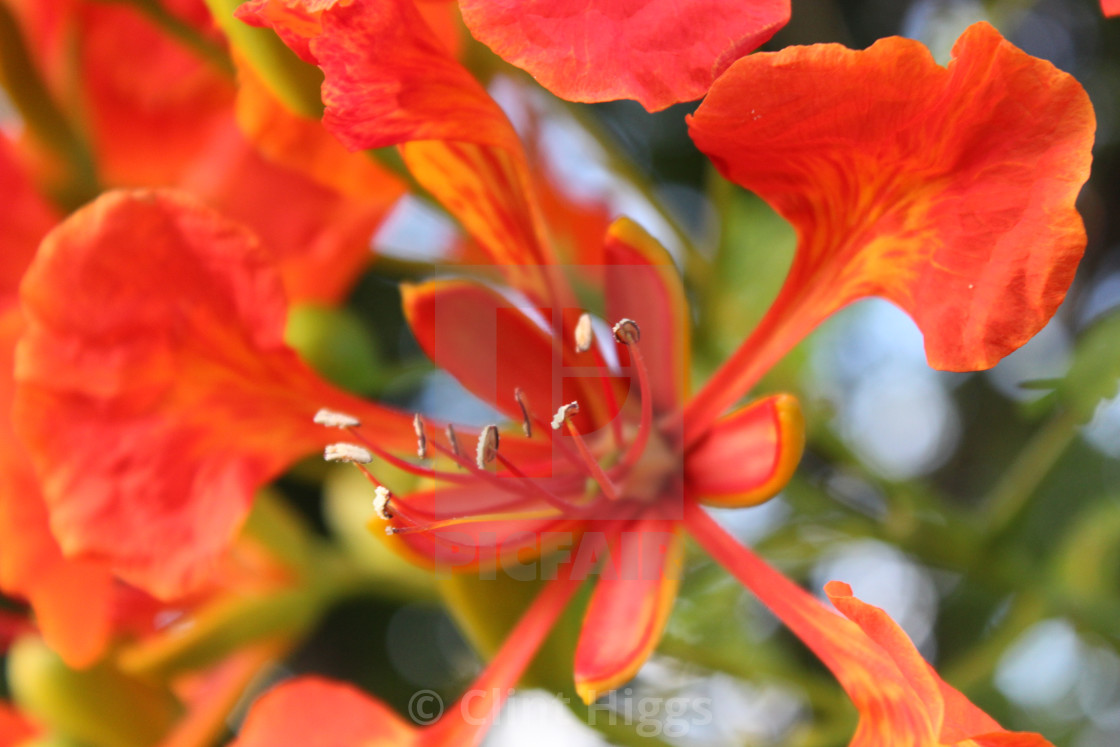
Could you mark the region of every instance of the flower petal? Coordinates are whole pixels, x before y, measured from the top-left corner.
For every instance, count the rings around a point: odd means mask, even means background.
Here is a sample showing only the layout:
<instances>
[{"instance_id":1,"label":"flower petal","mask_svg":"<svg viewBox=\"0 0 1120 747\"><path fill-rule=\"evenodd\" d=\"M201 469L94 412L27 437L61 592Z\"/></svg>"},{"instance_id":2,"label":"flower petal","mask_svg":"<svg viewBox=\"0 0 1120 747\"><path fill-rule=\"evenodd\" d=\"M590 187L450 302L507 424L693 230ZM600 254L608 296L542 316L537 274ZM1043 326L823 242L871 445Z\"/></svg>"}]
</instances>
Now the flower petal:
<instances>
[{"instance_id":1,"label":"flower petal","mask_svg":"<svg viewBox=\"0 0 1120 747\"><path fill-rule=\"evenodd\" d=\"M724 507L742 507L756 505L774 496L789 480L796 468L804 449L805 437L804 421L798 401L792 395L780 394L755 401L717 421L704 437L690 448L685 457L685 479L691 495L706 505Z\"/></svg>"},{"instance_id":2,"label":"flower petal","mask_svg":"<svg viewBox=\"0 0 1120 747\"><path fill-rule=\"evenodd\" d=\"M13 430L9 417L0 418L0 587L5 593L25 598L31 605L44 639L71 667L80 668L90 665L100 656L109 640L112 614L112 578L103 564L83 559L65 559L49 527L47 510L28 456ZM0 412L11 412L15 386L12 376L16 341L24 328L19 310L14 308L0 315Z\"/></svg>"},{"instance_id":3,"label":"flower petal","mask_svg":"<svg viewBox=\"0 0 1120 747\"><path fill-rule=\"evenodd\" d=\"M704 96L712 82L732 61L760 46L790 19L789 0L690 0L684 3L665 0L620 3L616 0L520 0L460 0L464 21L472 34L508 62L526 70L546 88L562 98L585 103L627 98L638 100L649 112Z\"/></svg>"},{"instance_id":4,"label":"flower petal","mask_svg":"<svg viewBox=\"0 0 1120 747\"><path fill-rule=\"evenodd\" d=\"M662 412L671 411L683 401L688 392L689 370L689 312L680 275L671 257L659 243L637 224L626 218L619 218L608 230L604 253L606 310L609 322L613 323L623 318L635 319L641 330L641 351L647 363L655 410Z\"/></svg>"},{"instance_id":5,"label":"flower petal","mask_svg":"<svg viewBox=\"0 0 1120 747\"><path fill-rule=\"evenodd\" d=\"M40 729L13 708L7 703L0 701L0 747L15 747L26 744L40 733Z\"/></svg>"},{"instance_id":6,"label":"flower petal","mask_svg":"<svg viewBox=\"0 0 1120 747\"><path fill-rule=\"evenodd\" d=\"M383 704L353 686L317 677L300 677L280 684L261 696L251 707L239 734L231 747L274 747L285 744L298 744L310 747L353 747L358 744L373 747L405 747L418 743L419 732Z\"/></svg>"},{"instance_id":7,"label":"flower petal","mask_svg":"<svg viewBox=\"0 0 1120 747\"><path fill-rule=\"evenodd\" d=\"M542 300L552 295L539 267L548 263L524 157L517 134L503 112L468 71L452 55L426 23L411 0L357 0L347 5L299 0L274 0L245 5L238 12L245 21L274 27L294 50L301 48L293 36L306 45L307 53L323 70L324 126L353 151L406 143L401 152L414 177L454 215L519 288Z\"/></svg>"},{"instance_id":8,"label":"flower petal","mask_svg":"<svg viewBox=\"0 0 1120 747\"><path fill-rule=\"evenodd\" d=\"M740 59L720 78L690 121L691 136L725 176L762 196L798 229L800 246L783 290L757 331L707 385L690 408L692 437L756 382L760 375L825 316L857 298L880 294L908 311L923 331L931 366L956 370L986 369L1027 340L1047 322L1064 296L1085 245L1084 229L1073 203L1089 172L1094 116L1086 94L1072 77L1012 47L990 25L979 23L967 30L956 44L949 68L939 67L921 44L900 38L884 39L862 52L831 45L800 47Z\"/></svg>"},{"instance_id":9,"label":"flower petal","mask_svg":"<svg viewBox=\"0 0 1120 747\"><path fill-rule=\"evenodd\" d=\"M585 615L575 657L575 684L585 704L631 680L658 644L675 600L680 579L684 543L678 522L662 519L646 518L608 539L609 554Z\"/></svg>"},{"instance_id":10,"label":"flower petal","mask_svg":"<svg viewBox=\"0 0 1120 747\"><path fill-rule=\"evenodd\" d=\"M208 140L215 127L224 126L236 93L230 76L161 29L141 11L119 4L77 3L72 21L80 39L78 64L61 57L57 66L64 76L80 69L83 80L79 86L63 76L61 83L82 92L100 175L105 182L116 185L160 185L173 183ZM201 36L210 35L210 18L202 3L176 3L192 11L178 20L197 29Z\"/></svg>"},{"instance_id":11,"label":"flower petal","mask_svg":"<svg viewBox=\"0 0 1120 747\"><path fill-rule=\"evenodd\" d=\"M293 302L335 303L346 294L374 255L370 249L371 236L401 193L403 188L394 180L385 180L381 193L373 192L353 197L321 184L303 173L265 159L232 123L220 136L216 136L178 185L254 231L275 259L288 297ZM348 157L363 160L362 155L343 153ZM307 139L309 149L314 149L315 138Z\"/></svg>"},{"instance_id":12,"label":"flower petal","mask_svg":"<svg viewBox=\"0 0 1120 747\"><path fill-rule=\"evenodd\" d=\"M410 326L420 345L437 366L448 371L469 391L520 423L522 416L514 396L515 389L521 389L533 414L538 420L547 422L560 405L578 400L581 410L573 419L584 432L593 430L610 417L599 377L585 373L587 367L596 366L596 360L591 352L576 353L573 346L556 339L526 315L527 309L478 283L449 280L402 286L404 310Z\"/></svg>"},{"instance_id":13,"label":"flower petal","mask_svg":"<svg viewBox=\"0 0 1120 747\"><path fill-rule=\"evenodd\" d=\"M16 423L39 472L53 527L66 554L82 553L109 561L117 575L161 597L177 596L200 582L244 521L253 492L297 458L341 438L310 421L321 406L353 414L373 425L387 448L405 447L412 442L408 419L354 399L325 384L282 343L287 305L271 260L248 231L176 192L111 192L73 215L47 237L21 288L29 326L17 355Z\"/></svg>"},{"instance_id":14,"label":"flower petal","mask_svg":"<svg viewBox=\"0 0 1120 747\"><path fill-rule=\"evenodd\" d=\"M1120 15L1120 0L1101 0L1102 11L1106 17L1108 17Z\"/></svg>"}]
</instances>

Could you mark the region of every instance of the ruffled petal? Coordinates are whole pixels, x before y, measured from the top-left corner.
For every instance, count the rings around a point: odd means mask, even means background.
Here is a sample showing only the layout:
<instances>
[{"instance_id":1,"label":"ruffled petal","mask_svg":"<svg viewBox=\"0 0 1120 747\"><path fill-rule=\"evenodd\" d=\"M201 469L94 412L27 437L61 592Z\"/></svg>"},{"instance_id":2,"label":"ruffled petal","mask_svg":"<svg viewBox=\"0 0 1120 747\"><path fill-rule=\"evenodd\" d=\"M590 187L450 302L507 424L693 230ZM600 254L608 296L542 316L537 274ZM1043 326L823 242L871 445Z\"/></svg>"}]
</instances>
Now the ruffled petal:
<instances>
[{"instance_id":1,"label":"ruffled petal","mask_svg":"<svg viewBox=\"0 0 1120 747\"><path fill-rule=\"evenodd\" d=\"M800 247L782 292L757 331L708 384L689 408L693 437L825 316L857 298L879 294L907 310L922 329L931 366L964 371L990 367L1040 330L1063 299L1085 245L1085 232L1073 203L1089 172L1095 118L1086 94L1072 77L1014 48L987 24L979 23L962 34L948 68L939 67L920 43L900 38L884 39L862 52L831 45L796 47L739 60L720 78L690 121L691 136L725 176L763 197L798 228Z\"/></svg>"},{"instance_id":2,"label":"ruffled petal","mask_svg":"<svg viewBox=\"0 0 1120 747\"><path fill-rule=\"evenodd\" d=\"M562 98L582 103L635 98L650 112L704 96L714 79L733 61L760 46L790 19L789 0L712 0L620 2L616 0L520 0L460 0L464 21L473 35L507 61L526 70L546 88Z\"/></svg>"},{"instance_id":3,"label":"ruffled petal","mask_svg":"<svg viewBox=\"0 0 1120 747\"><path fill-rule=\"evenodd\" d=\"M1036 735L1010 735L989 718L977 716L978 710L960 694L944 683L924 660L904 632L885 612L853 597L849 585L836 581L826 585L826 592L845 617L838 616L729 535L697 504L685 503L685 523L690 532L710 554L762 601L832 672L855 705L861 717L850 747L934 747L969 743L968 738L992 747L1000 744L1045 747L1053 746ZM980 734L968 734L973 727L986 730Z\"/></svg>"},{"instance_id":4,"label":"ruffled petal","mask_svg":"<svg viewBox=\"0 0 1120 747\"><path fill-rule=\"evenodd\" d=\"M247 230L176 192L111 192L73 215L47 237L21 288L29 327L17 353L15 422L38 470L56 536L67 554L83 553L107 561L117 575L161 597L178 596L201 581L244 521L253 492L294 460L340 437L310 422L319 406L352 413L371 425L387 448L408 447L412 439L408 419L340 393L323 382L282 342L287 305L270 259Z\"/></svg>"},{"instance_id":5,"label":"ruffled petal","mask_svg":"<svg viewBox=\"0 0 1120 747\"><path fill-rule=\"evenodd\" d=\"M247 22L274 27L294 50L304 50L323 71L324 126L353 151L407 143L401 152L416 180L445 206L510 277L512 283L540 300L553 296L547 278L542 276L541 266L549 264L521 144L507 117L471 74L455 58L426 23L411 0L358 0L348 4L315 3L310 0L274 0L243 5L238 14Z\"/></svg>"},{"instance_id":6,"label":"ruffled petal","mask_svg":"<svg viewBox=\"0 0 1120 747\"><path fill-rule=\"evenodd\" d=\"M683 551L683 536L678 522L661 519L644 519L610 538L608 546L609 553L585 616L575 655L574 676L577 691L586 704L632 679L658 644L675 600L680 580Z\"/></svg>"},{"instance_id":7,"label":"ruffled petal","mask_svg":"<svg viewBox=\"0 0 1120 747\"><path fill-rule=\"evenodd\" d=\"M370 747L406 747L419 743L419 732L383 704L353 686L317 677L301 677L279 684L259 698L250 709L233 747L276 747L280 745L299 744L308 747L354 747L361 744Z\"/></svg>"},{"instance_id":8,"label":"ruffled petal","mask_svg":"<svg viewBox=\"0 0 1120 747\"><path fill-rule=\"evenodd\" d=\"M112 616L112 579L105 565L91 560L65 559L49 527L47 510L28 456L13 430L9 417L0 418L0 588L6 593L24 598L31 604L39 627L47 643L72 667L81 668L93 663L100 656L109 640ZM19 310L14 308L0 315L0 412L10 413L14 395L13 367L16 341L24 328Z\"/></svg>"},{"instance_id":9,"label":"ruffled petal","mask_svg":"<svg viewBox=\"0 0 1120 747\"><path fill-rule=\"evenodd\" d=\"M707 505L723 507L742 507L756 505L774 496L789 480L796 468L804 449L805 439L804 419L798 401L792 395L779 394L756 401L718 420L702 439L691 447L685 457L685 479L690 495Z\"/></svg>"},{"instance_id":10,"label":"ruffled petal","mask_svg":"<svg viewBox=\"0 0 1120 747\"><path fill-rule=\"evenodd\" d=\"M370 158L350 152L316 120L294 115L273 95L249 65L238 65L237 122L243 132L268 160L304 175L321 185L352 198L376 199L387 206L403 193L404 187L400 180Z\"/></svg>"},{"instance_id":11,"label":"ruffled petal","mask_svg":"<svg viewBox=\"0 0 1120 747\"><path fill-rule=\"evenodd\" d=\"M482 285L467 281L434 281L418 285L407 285L402 288L404 310L410 326L421 346L436 365L452 374L469 391L519 422L523 417L514 397L514 390L520 387L534 416L546 424L561 404L578 401L581 409L574 419L583 432L589 432L608 420L613 413L609 411L600 377L587 374L585 370L598 366L593 352L577 353L572 345L556 339L526 315L526 309Z\"/></svg>"},{"instance_id":12,"label":"ruffled petal","mask_svg":"<svg viewBox=\"0 0 1120 747\"><path fill-rule=\"evenodd\" d=\"M671 257L659 243L637 224L626 218L620 218L608 229L604 251L606 311L610 324L626 317L636 321L641 329L640 347L648 368L655 410L669 412L682 402L688 392L689 370L689 312L680 275ZM624 347L619 352L624 359L628 357Z\"/></svg>"}]
</instances>

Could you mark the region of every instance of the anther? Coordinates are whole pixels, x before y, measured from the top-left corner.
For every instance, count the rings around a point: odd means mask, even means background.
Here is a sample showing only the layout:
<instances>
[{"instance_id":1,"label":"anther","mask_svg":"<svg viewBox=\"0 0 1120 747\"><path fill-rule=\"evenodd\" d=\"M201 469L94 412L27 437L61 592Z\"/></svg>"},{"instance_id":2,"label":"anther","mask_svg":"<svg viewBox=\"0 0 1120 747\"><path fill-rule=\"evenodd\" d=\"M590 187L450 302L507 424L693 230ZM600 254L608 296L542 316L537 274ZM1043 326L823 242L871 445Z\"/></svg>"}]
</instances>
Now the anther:
<instances>
[{"instance_id":1,"label":"anther","mask_svg":"<svg viewBox=\"0 0 1120 747\"><path fill-rule=\"evenodd\" d=\"M449 423L446 427L445 433L453 453L456 458L460 458L462 454L455 430L453 425Z\"/></svg>"},{"instance_id":2,"label":"anther","mask_svg":"<svg viewBox=\"0 0 1120 747\"><path fill-rule=\"evenodd\" d=\"M413 425L417 440L417 454L420 459L427 459L427 439L424 424L419 414L414 414Z\"/></svg>"},{"instance_id":3,"label":"anther","mask_svg":"<svg viewBox=\"0 0 1120 747\"><path fill-rule=\"evenodd\" d=\"M328 427L346 428L351 427L356 427L360 425L359 419L350 415L325 408L322 408L315 413L313 420L314 423Z\"/></svg>"},{"instance_id":4,"label":"anther","mask_svg":"<svg viewBox=\"0 0 1120 747\"><path fill-rule=\"evenodd\" d=\"M343 462L361 464L367 464L371 462L373 458L371 453L363 447L352 443L341 442L333 444L327 446L324 451L324 460L332 462Z\"/></svg>"},{"instance_id":5,"label":"anther","mask_svg":"<svg viewBox=\"0 0 1120 747\"><path fill-rule=\"evenodd\" d=\"M519 386L514 391L514 396L520 408L523 418L522 426L523 432L526 438L532 438L532 424L528 409L524 399L523 392Z\"/></svg>"},{"instance_id":6,"label":"anther","mask_svg":"<svg viewBox=\"0 0 1120 747\"><path fill-rule=\"evenodd\" d=\"M386 521L391 520L394 516L389 507L391 496L390 491L382 485L375 488L375 495L373 501L373 508L378 517Z\"/></svg>"},{"instance_id":7,"label":"anther","mask_svg":"<svg viewBox=\"0 0 1120 747\"><path fill-rule=\"evenodd\" d=\"M568 404L563 405L558 409L551 422L551 426L553 430L559 430L564 424L570 416L579 412L579 403L574 401Z\"/></svg>"},{"instance_id":8,"label":"anther","mask_svg":"<svg viewBox=\"0 0 1120 747\"><path fill-rule=\"evenodd\" d=\"M616 341L629 346L640 342L640 328L633 320L624 318L617 322L612 329Z\"/></svg>"},{"instance_id":9,"label":"anther","mask_svg":"<svg viewBox=\"0 0 1120 747\"><path fill-rule=\"evenodd\" d=\"M486 465L495 459L499 446L499 436L498 429L496 425L491 424L484 427L479 437L476 452L476 463L479 469L485 469Z\"/></svg>"},{"instance_id":10,"label":"anther","mask_svg":"<svg viewBox=\"0 0 1120 747\"><path fill-rule=\"evenodd\" d=\"M594 341L594 337L590 315L587 313L582 313L578 320L574 330L575 349L577 353L583 353L590 350Z\"/></svg>"}]
</instances>

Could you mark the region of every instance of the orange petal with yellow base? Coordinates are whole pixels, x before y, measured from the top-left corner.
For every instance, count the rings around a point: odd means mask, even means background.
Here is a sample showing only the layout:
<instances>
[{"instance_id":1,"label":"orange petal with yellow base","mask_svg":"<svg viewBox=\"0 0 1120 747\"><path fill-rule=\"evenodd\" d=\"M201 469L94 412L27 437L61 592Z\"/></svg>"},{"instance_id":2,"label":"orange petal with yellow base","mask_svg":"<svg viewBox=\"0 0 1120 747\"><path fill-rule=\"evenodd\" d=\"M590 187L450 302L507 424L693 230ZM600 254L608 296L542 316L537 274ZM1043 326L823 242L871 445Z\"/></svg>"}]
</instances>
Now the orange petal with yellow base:
<instances>
[{"instance_id":1,"label":"orange petal with yellow base","mask_svg":"<svg viewBox=\"0 0 1120 747\"><path fill-rule=\"evenodd\" d=\"M1070 75L1015 48L986 23L971 26L957 42L948 68L940 67L921 43L896 37L882 40L863 52L832 45L801 47L743 58L722 75L689 122L691 137L727 178L759 194L797 228L799 249L782 292L759 328L697 396L689 408L689 436L695 436L823 318L856 298L881 295L909 312L923 332L930 365L943 370L987 369L1025 342L1048 321L1064 297L1086 243L1084 228L1073 203L1089 173L1095 120L1087 95Z\"/></svg>"},{"instance_id":2,"label":"orange petal with yellow base","mask_svg":"<svg viewBox=\"0 0 1120 747\"><path fill-rule=\"evenodd\" d=\"M640 346L647 364L654 408L664 413L679 405L687 395L689 378L689 311L680 274L668 252L638 224L626 218L620 218L611 225L607 232L604 250L606 311L610 324L627 317L638 323L641 331ZM624 348L619 351L625 366L628 353Z\"/></svg>"},{"instance_id":3,"label":"orange petal with yellow base","mask_svg":"<svg viewBox=\"0 0 1120 747\"><path fill-rule=\"evenodd\" d=\"M778 394L758 400L716 421L707 434L687 451L685 457L685 479L690 495L706 505L720 507L745 507L759 504L776 495L791 478L803 453L805 441L804 419L797 398L787 394Z\"/></svg>"},{"instance_id":4,"label":"orange petal with yellow base","mask_svg":"<svg viewBox=\"0 0 1120 747\"><path fill-rule=\"evenodd\" d=\"M310 421L319 406L352 413L380 432L385 448L407 448L411 441L407 418L348 396L323 382L282 342L287 306L272 260L249 231L178 192L110 192L76 213L47 236L21 288L28 328L17 352L15 423L37 468L55 532L65 553L104 559L118 576L160 597L175 597L200 584L241 526L255 490L299 458L341 438Z\"/></svg>"},{"instance_id":5,"label":"orange petal with yellow base","mask_svg":"<svg viewBox=\"0 0 1120 747\"><path fill-rule=\"evenodd\" d=\"M827 594L844 617L835 614L724 531L699 505L687 504L685 521L691 535L722 565L748 588L830 669L857 708L860 719L850 747L978 747L1054 747L1038 734L1009 732L944 681L929 666L900 627L884 611L853 597L849 585L834 581L825 586Z\"/></svg>"},{"instance_id":6,"label":"orange petal with yellow base","mask_svg":"<svg viewBox=\"0 0 1120 747\"><path fill-rule=\"evenodd\" d=\"M600 695L615 689L633 678L659 643L677 594L681 576L684 545L680 522L646 517L608 539L608 554L584 619L575 655L574 673L576 690L585 703L590 704Z\"/></svg>"},{"instance_id":7,"label":"orange petal with yellow base","mask_svg":"<svg viewBox=\"0 0 1120 747\"><path fill-rule=\"evenodd\" d=\"M704 96L715 77L734 60L760 46L790 19L789 0L710 0L621 2L614 0L460 0L464 21L472 34L508 62L526 70L546 88L561 98L585 103L634 98L651 112Z\"/></svg>"}]
</instances>

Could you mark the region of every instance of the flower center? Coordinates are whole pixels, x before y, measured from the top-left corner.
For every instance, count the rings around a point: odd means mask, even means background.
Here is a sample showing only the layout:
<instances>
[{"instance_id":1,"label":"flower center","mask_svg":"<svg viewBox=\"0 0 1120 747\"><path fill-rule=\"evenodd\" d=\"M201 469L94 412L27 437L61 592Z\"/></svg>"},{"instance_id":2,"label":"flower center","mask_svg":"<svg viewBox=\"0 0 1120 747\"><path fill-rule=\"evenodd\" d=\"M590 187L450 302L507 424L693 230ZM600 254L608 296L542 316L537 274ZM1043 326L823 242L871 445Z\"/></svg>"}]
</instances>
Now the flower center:
<instances>
[{"instance_id":1,"label":"flower center","mask_svg":"<svg viewBox=\"0 0 1120 747\"><path fill-rule=\"evenodd\" d=\"M624 319L613 327L615 341L628 348L638 384L639 401L618 412L613 421L593 434L582 434L571 417L580 411L578 401L561 406L549 424L541 420L518 389L514 394L523 418L521 429L525 437L549 440L548 459L519 463L503 454L498 426L490 424L476 434L477 442L473 454L459 443L468 430L446 425L441 439L418 414L414 419L418 457L423 461L435 452L459 470L446 470L405 460L379 447L375 439L366 438L355 418L323 410L315 416L318 423L345 429L361 444L334 444L324 456L329 460L354 462L375 486L375 511L389 523L388 533L428 531L461 524L509 519L592 519L608 510L617 518L619 508L632 503L636 509L678 492L683 469L676 440L661 432L655 419L648 369L639 345L640 333L637 323ZM376 455L391 464L413 474L450 484L499 491L509 499L488 503L501 505L501 511L468 511L435 517L412 510L408 496L394 497L364 466ZM591 346L589 320L585 315L576 326L576 348L586 351Z\"/></svg>"}]
</instances>

